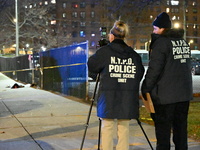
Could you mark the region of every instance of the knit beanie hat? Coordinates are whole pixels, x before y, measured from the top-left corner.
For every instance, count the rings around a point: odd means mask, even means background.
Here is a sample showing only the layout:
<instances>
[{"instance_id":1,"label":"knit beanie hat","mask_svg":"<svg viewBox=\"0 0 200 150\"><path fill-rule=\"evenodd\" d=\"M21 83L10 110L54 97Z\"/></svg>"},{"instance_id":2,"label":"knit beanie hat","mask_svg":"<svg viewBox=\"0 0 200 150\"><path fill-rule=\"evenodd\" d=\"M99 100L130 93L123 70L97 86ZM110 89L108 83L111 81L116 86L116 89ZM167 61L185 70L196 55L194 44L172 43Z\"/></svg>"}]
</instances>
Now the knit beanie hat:
<instances>
[{"instance_id":1,"label":"knit beanie hat","mask_svg":"<svg viewBox=\"0 0 200 150\"><path fill-rule=\"evenodd\" d=\"M171 28L171 21L168 14L166 12L162 12L162 13L158 15L156 19L154 20L153 25L158 27L161 28Z\"/></svg>"}]
</instances>

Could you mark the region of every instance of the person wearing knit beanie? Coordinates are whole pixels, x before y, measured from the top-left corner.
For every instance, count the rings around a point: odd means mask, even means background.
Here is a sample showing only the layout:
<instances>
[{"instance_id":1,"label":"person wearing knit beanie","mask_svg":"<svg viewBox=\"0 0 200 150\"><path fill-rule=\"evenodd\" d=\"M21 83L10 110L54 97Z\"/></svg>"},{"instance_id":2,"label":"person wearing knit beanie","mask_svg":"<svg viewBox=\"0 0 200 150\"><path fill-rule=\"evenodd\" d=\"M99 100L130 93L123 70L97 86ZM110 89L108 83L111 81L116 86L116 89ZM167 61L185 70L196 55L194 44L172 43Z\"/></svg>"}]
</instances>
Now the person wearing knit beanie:
<instances>
[{"instance_id":1,"label":"person wearing knit beanie","mask_svg":"<svg viewBox=\"0 0 200 150\"><path fill-rule=\"evenodd\" d=\"M169 15L165 12L161 12L152 23L153 27L153 32L151 35L151 41L149 49L149 56L150 60L148 64L148 68L145 75L141 88L141 92L144 99L147 99L146 93L150 93L151 98L153 102L155 113L151 113L151 118L153 119L155 127L156 143L156 150L170 150L172 141L173 141L175 150L188 150L188 131L187 127L188 121L188 113L190 101L193 99L192 85L191 62L191 53L190 46L184 38L184 29L171 28L172 24Z\"/></svg>"},{"instance_id":2,"label":"person wearing knit beanie","mask_svg":"<svg viewBox=\"0 0 200 150\"><path fill-rule=\"evenodd\" d=\"M171 28L171 21L169 15L165 12L163 12L157 16L153 23L153 26L156 26L160 28Z\"/></svg>"}]
</instances>

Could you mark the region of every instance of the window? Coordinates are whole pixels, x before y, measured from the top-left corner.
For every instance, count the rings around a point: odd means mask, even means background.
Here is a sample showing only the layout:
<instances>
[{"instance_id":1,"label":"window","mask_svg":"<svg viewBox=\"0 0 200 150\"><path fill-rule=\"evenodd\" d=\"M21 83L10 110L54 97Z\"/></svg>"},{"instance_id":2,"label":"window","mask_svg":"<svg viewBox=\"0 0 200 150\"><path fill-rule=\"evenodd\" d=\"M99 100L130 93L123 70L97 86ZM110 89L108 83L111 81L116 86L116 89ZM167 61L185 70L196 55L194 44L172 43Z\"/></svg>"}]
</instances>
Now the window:
<instances>
[{"instance_id":1,"label":"window","mask_svg":"<svg viewBox=\"0 0 200 150\"><path fill-rule=\"evenodd\" d=\"M66 22L62 22L62 27L65 28L67 27L67 23Z\"/></svg>"},{"instance_id":2,"label":"window","mask_svg":"<svg viewBox=\"0 0 200 150\"><path fill-rule=\"evenodd\" d=\"M95 16L95 12L92 11L91 14L91 18L94 18Z\"/></svg>"},{"instance_id":3,"label":"window","mask_svg":"<svg viewBox=\"0 0 200 150\"><path fill-rule=\"evenodd\" d=\"M72 3L72 8L78 8L78 4L76 3Z\"/></svg>"},{"instance_id":4,"label":"window","mask_svg":"<svg viewBox=\"0 0 200 150\"><path fill-rule=\"evenodd\" d=\"M144 38L140 39L140 42L143 43L144 43L148 41L148 39L144 39L146 38L142 39Z\"/></svg>"},{"instance_id":5,"label":"window","mask_svg":"<svg viewBox=\"0 0 200 150\"><path fill-rule=\"evenodd\" d=\"M91 32L91 37L95 37L96 36L94 32Z\"/></svg>"},{"instance_id":6,"label":"window","mask_svg":"<svg viewBox=\"0 0 200 150\"><path fill-rule=\"evenodd\" d=\"M92 2L91 4L91 8L94 8L95 6L95 2Z\"/></svg>"},{"instance_id":7,"label":"window","mask_svg":"<svg viewBox=\"0 0 200 150\"><path fill-rule=\"evenodd\" d=\"M197 9L194 8L193 11L193 13L197 13Z\"/></svg>"},{"instance_id":8,"label":"window","mask_svg":"<svg viewBox=\"0 0 200 150\"><path fill-rule=\"evenodd\" d=\"M196 25L195 23L193 26L194 29L197 29L198 27L197 23Z\"/></svg>"},{"instance_id":9,"label":"window","mask_svg":"<svg viewBox=\"0 0 200 150\"><path fill-rule=\"evenodd\" d=\"M173 13L178 13L179 11L179 9L177 8L172 8L171 11Z\"/></svg>"},{"instance_id":10,"label":"window","mask_svg":"<svg viewBox=\"0 0 200 150\"><path fill-rule=\"evenodd\" d=\"M86 35L85 36L85 31L80 31L80 37L85 37Z\"/></svg>"},{"instance_id":11,"label":"window","mask_svg":"<svg viewBox=\"0 0 200 150\"><path fill-rule=\"evenodd\" d=\"M78 16L77 12L72 12L72 17L76 18Z\"/></svg>"},{"instance_id":12,"label":"window","mask_svg":"<svg viewBox=\"0 0 200 150\"><path fill-rule=\"evenodd\" d=\"M196 31L194 31L193 34L193 36L198 36L198 32Z\"/></svg>"},{"instance_id":13,"label":"window","mask_svg":"<svg viewBox=\"0 0 200 150\"><path fill-rule=\"evenodd\" d=\"M160 5L161 2L160 1L156 1L156 5Z\"/></svg>"},{"instance_id":14,"label":"window","mask_svg":"<svg viewBox=\"0 0 200 150\"><path fill-rule=\"evenodd\" d=\"M171 5L170 4L169 0L167 1L167 5Z\"/></svg>"},{"instance_id":15,"label":"window","mask_svg":"<svg viewBox=\"0 0 200 150\"><path fill-rule=\"evenodd\" d=\"M197 21L197 16L193 16L193 21Z\"/></svg>"},{"instance_id":16,"label":"window","mask_svg":"<svg viewBox=\"0 0 200 150\"><path fill-rule=\"evenodd\" d=\"M56 4L56 0L51 0L52 5L53 4Z\"/></svg>"},{"instance_id":17,"label":"window","mask_svg":"<svg viewBox=\"0 0 200 150\"><path fill-rule=\"evenodd\" d=\"M96 25L94 21L91 21L91 27L95 27Z\"/></svg>"},{"instance_id":18,"label":"window","mask_svg":"<svg viewBox=\"0 0 200 150\"><path fill-rule=\"evenodd\" d=\"M64 18L66 18L66 13L63 13L62 16Z\"/></svg>"},{"instance_id":19,"label":"window","mask_svg":"<svg viewBox=\"0 0 200 150\"><path fill-rule=\"evenodd\" d=\"M80 12L80 16L81 18L85 18L86 15L85 12Z\"/></svg>"},{"instance_id":20,"label":"window","mask_svg":"<svg viewBox=\"0 0 200 150\"><path fill-rule=\"evenodd\" d=\"M66 3L63 3L63 8L66 8Z\"/></svg>"},{"instance_id":21,"label":"window","mask_svg":"<svg viewBox=\"0 0 200 150\"><path fill-rule=\"evenodd\" d=\"M56 20L51 20L51 25L55 25L56 24Z\"/></svg>"},{"instance_id":22,"label":"window","mask_svg":"<svg viewBox=\"0 0 200 150\"><path fill-rule=\"evenodd\" d=\"M194 40L195 45L196 44L198 43L198 39L196 37Z\"/></svg>"},{"instance_id":23,"label":"window","mask_svg":"<svg viewBox=\"0 0 200 150\"><path fill-rule=\"evenodd\" d=\"M72 32L72 37L77 37L77 32L75 31Z\"/></svg>"},{"instance_id":24,"label":"window","mask_svg":"<svg viewBox=\"0 0 200 150\"><path fill-rule=\"evenodd\" d=\"M166 12L169 13L170 12L170 8L166 8Z\"/></svg>"},{"instance_id":25,"label":"window","mask_svg":"<svg viewBox=\"0 0 200 150\"><path fill-rule=\"evenodd\" d=\"M74 21L72 23L72 27L74 28L78 27L78 22Z\"/></svg>"},{"instance_id":26,"label":"window","mask_svg":"<svg viewBox=\"0 0 200 150\"><path fill-rule=\"evenodd\" d=\"M96 45L95 41L91 41L91 42L90 46L94 47Z\"/></svg>"},{"instance_id":27,"label":"window","mask_svg":"<svg viewBox=\"0 0 200 150\"><path fill-rule=\"evenodd\" d=\"M87 26L86 25L86 23L84 22L80 22L80 26L83 27Z\"/></svg>"},{"instance_id":28,"label":"window","mask_svg":"<svg viewBox=\"0 0 200 150\"><path fill-rule=\"evenodd\" d=\"M86 3L85 2L81 2L80 4L80 8L85 8L86 7Z\"/></svg>"},{"instance_id":29,"label":"window","mask_svg":"<svg viewBox=\"0 0 200 150\"><path fill-rule=\"evenodd\" d=\"M179 0L171 0L171 5L179 5Z\"/></svg>"},{"instance_id":30,"label":"window","mask_svg":"<svg viewBox=\"0 0 200 150\"><path fill-rule=\"evenodd\" d=\"M48 5L48 1L45 1L44 4L47 5Z\"/></svg>"},{"instance_id":31,"label":"window","mask_svg":"<svg viewBox=\"0 0 200 150\"><path fill-rule=\"evenodd\" d=\"M188 16L184 16L186 17L186 21L189 21L189 17Z\"/></svg>"},{"instance_id":32,"label":"window","mask_svg":"<svg viewBox=\"0 0 200 150\"><path fill-rule=\"evenodd\" d=\"M197 2L193 2L192 4L193 6L197 6Z\"/></svg>"},{"instance_id":33,"label":"window","mask_svg":"<svg viewBox=\"0 0 200 150\"><path fill-rule=\"evenodd\" d=\"M67 36L67 32L65 30L63 33L64 36Z\"/></svg>"}]
</instances>

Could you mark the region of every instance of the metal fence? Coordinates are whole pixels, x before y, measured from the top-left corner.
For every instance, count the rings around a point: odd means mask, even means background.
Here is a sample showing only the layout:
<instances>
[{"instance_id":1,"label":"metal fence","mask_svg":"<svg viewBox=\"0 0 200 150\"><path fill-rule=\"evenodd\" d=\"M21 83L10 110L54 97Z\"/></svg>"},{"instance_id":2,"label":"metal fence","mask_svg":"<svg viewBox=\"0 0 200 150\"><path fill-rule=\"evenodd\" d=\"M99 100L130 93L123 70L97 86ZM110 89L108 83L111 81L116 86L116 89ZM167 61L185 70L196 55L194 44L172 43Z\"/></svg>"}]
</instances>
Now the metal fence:
<instances>
[{"instance_id":1,"label":"metal fence","mask_svg":"<svg viewBox=\"0 0 200 150\"><path fill-rule=\"evenodd\" d=\"M58 92L67 95L77 97L85 100L88 96L88 89L87 85L88 79L88 72L86 63L88 58L88 42L86 42L75 45L58 48L53 49L43 52L35 53L32 55L26 55L10 58L0 57L0 71L9 77L15 80L36 85L45 90Z\"/></svg>"}]
</instances>

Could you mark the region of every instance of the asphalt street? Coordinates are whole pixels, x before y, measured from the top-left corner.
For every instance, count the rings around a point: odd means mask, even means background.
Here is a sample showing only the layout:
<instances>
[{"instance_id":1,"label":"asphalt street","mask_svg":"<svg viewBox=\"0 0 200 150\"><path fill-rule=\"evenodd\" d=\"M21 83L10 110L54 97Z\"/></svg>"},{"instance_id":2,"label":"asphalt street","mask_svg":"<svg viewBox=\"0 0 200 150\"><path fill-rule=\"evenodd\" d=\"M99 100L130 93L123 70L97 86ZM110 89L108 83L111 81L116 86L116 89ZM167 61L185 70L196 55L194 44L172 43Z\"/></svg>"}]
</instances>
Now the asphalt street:
<instances>
[{"instance_id":1,"label":"asphalt street","mask_svg":"<svg viewBox=\"0 0 200 150\"><path fill-rule=\"evenodd\" d=\"M79 150L84 132L86 120L89 112L90 105L83 103L79 100L67 97L47 91L29 87L31 86L19 83L18 84L25 87L13 89L9 88L16 83L16 82L0 73L0 144L0 150ZM87 132L83 148L83 150L96 150L98 141L98 131L99 121L96 115L96 108L93 107ZM132 120L130 128L130 150L151 150L150 146L136 120ZM150 141L155 150L155 146L156 140L153 126L142 123L142 126ZM200 143L189 138L189 150L200 150ZM172 150L175 148L172 144ZM116 142L116 136L115 134L115 144Z\"/></svg>"}]
</instances>

